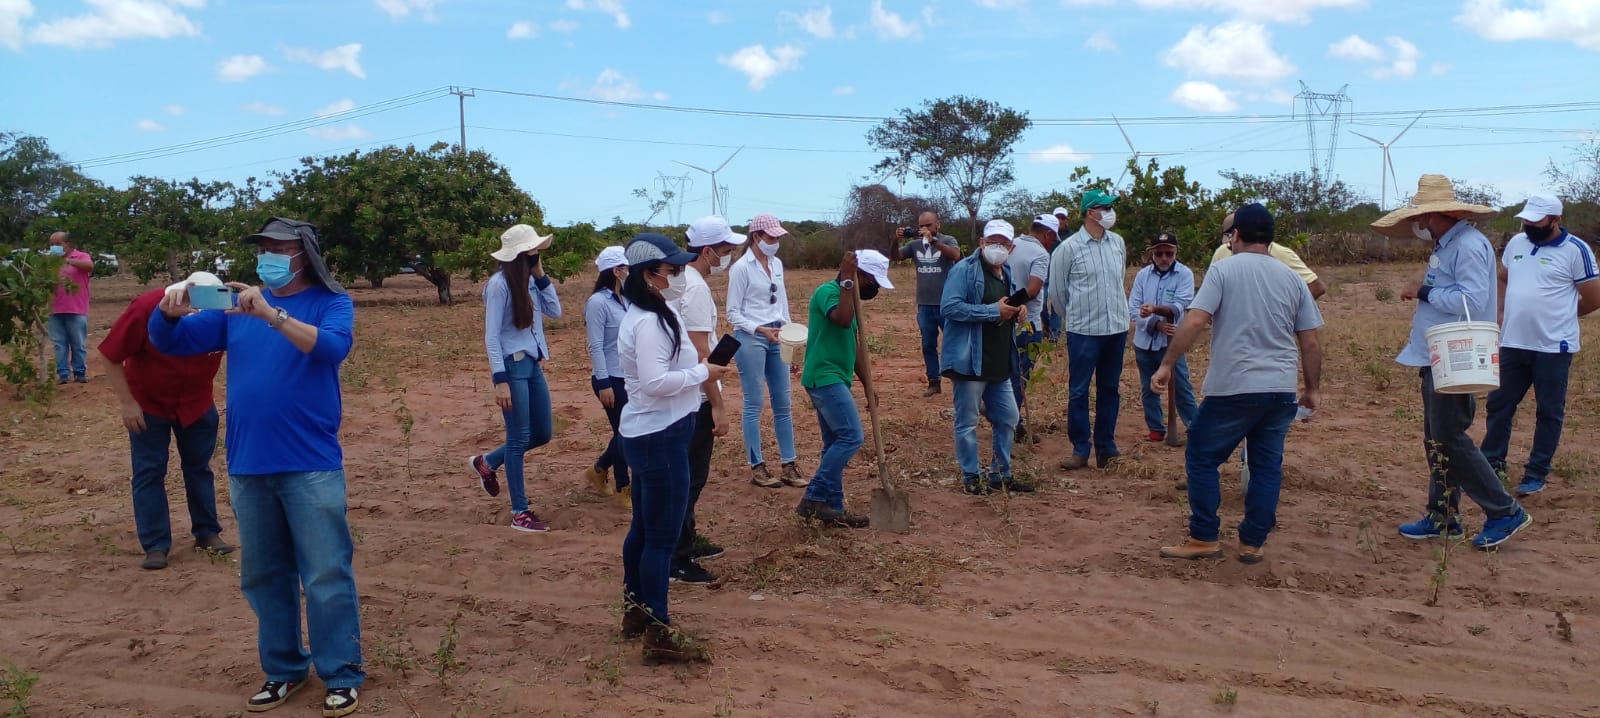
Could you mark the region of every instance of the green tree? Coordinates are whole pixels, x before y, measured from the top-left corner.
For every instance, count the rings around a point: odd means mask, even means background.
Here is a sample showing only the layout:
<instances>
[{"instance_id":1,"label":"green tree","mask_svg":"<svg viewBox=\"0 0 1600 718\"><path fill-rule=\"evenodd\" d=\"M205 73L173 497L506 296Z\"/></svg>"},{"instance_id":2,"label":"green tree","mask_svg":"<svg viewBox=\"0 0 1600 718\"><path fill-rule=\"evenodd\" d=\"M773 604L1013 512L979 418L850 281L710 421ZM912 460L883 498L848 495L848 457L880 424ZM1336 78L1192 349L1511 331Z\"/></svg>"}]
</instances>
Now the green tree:
<instances>
[{"instance_id":1,"label":"green tree","mask_svg":"<svg viewBox=\"0 0 1600 718\"><path fill-rule=\"evenodd\" d=\"M1355 223L1349 211L1369 199L1338 180L1330 181L1317 173L1300 172L1253 175L1227 169L1218 174L1230 181L1230 189L1235 190L1246 200L1261 200L1274 212L1277 235L1286 237L1303 233L1364 232L1365 225Z\"/></svg>"},{"instance_id":2,"label":"green tree","mask_svg":"<svg viewBox=\"0 0 1600 718\"><path fill-rule=\"evenodd\" d=\"M0 353L6 360L0 364L0 374L19 399L47 403L53 392L51 359L45 355L44 337L62 262L60 258L22 251L8 257L0 268Z\"/></svg>"},{"instance_id":3,"label":"green tree","mask_svg":"<svg viewBox=\"0 0 1600 718\"><path fill-rule=\"evenodd\" d=\"M47 212L48 207L63 193L94 182L85 178L69 163L50 149L45 138L0 131L0 245L9 248L26 244L43 245L43 237L31 243L28 232L31 225Z\"/></svg>"},{"instance_id":4,"label":"green tree","mask_svg":"<svg viewBox=\"0 0 1600 718\"><path fill-rule=\"evenodd\" d=\"M1054 189L1036 193L1025 188L1016 188L1002 194L992 208L991 217L1005 219L1013 224L1018 232L1026 232L1031 226L1033 218L1038 215L1052 212L1057 207L1064 207L1070 210L1073 216L1077 216L1081 190L1071 195L1062 190ZM1076 230L1074 228L1062 227L1060 232L1063 236Z\"/></svg>"},{"instance_id":5,"label":"green tree","mask_svg":"<svg viewBox=\"0 0 1600 718\"><path fill-rule=\"evenodd\" d=\"M976 224L986 195L1010 185L1014 181L1012 156L1015 144L1031 123L1026 115L987 100L958 95L950 98L924 102L921 109L903 108L898 118L888 119L868 132L867 139L875 148L890 154L875 165L871 170L902 178L909 173L948 192L953 201L965 210L972 225L972 240L976 241Z\"/></svg>"},{"instance_id":6,"label":"green tree","mask_svg":"<svg viewBox=\"0 0 1600 718\"><path fill-rule=\"evenodd\" d=\"M1213 192L1188 179L1183 165L1161 169L1157 160L1151 159L1143 167L1131 166L1131 185L1118 202L1116 231L1126 239L1129 262L1142 263L1151 241L1162 231L1174 232L1179 242L1179 259L1193 268L1204 267L1218 244L1223 221L1228 213L1248 200L1236 187ZM1087 176L1086 168L1081 174Z\"/></svg>"}]
</instances>

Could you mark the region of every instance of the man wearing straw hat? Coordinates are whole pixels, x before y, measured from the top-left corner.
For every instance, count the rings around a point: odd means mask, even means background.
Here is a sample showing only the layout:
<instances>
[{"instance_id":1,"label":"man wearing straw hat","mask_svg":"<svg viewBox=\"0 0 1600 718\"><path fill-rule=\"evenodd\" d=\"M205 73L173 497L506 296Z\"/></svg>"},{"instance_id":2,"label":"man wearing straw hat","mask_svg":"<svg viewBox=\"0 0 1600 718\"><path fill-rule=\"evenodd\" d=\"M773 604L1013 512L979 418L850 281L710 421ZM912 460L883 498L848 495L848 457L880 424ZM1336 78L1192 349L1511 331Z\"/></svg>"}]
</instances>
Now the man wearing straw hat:
<instances>
[{"instance_id":1,"label":"man wearing straw hat","mask_svg":"<svg viewBox=\"0 0 1600 718\"><path fill-rule=\"evenodd\" d=\"M1388 214L1371 224L1378 233L1395 238L1415 237L1435 244L1424 275L1410 282L1401 293L1402 300L1417 300L1409 341L1395 361L1403 366L1416 367L1421 377L1425 446L1430 472L1428 504L1422 519L1399 526L1401 536L1420 540L1444 536L1453 540L1464 536L1459 514L1460 495L1465 492L1488 516L1482 531L1472 539L1474 546L1485 549L1499 545L1533 522L1531 517L1501 483L1491 466L1467 432L1474 419L1476 405L1474 395L1436 392L1431 367L1433 360L1425 333L1437 325L1471 320L1492 321L1497 315L1495 253L1486 237L1472 224L1495 216L1492 208L1457 201L1451 181L1443 175L1423 174L1410 204Z\"/></svg>"}]
</instances>

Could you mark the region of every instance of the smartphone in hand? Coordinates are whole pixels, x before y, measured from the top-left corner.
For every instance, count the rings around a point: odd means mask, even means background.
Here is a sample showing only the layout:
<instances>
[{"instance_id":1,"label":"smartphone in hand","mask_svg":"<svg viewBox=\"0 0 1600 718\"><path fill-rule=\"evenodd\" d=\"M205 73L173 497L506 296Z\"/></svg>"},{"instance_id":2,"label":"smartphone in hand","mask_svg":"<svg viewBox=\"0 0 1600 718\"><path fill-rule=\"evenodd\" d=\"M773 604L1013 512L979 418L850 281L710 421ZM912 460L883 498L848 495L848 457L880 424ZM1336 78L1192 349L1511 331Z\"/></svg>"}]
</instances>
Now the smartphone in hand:
<instances>
[{"instance_id":1,"label":"smartphone in hand","mask_svg":"<svg viewBox=\"0 0 1600 718\"><path fill-rule=\"evenodd\" d=\"M1011 306L1020 307L1026 305L1031 299L1026 288L1022 288L1004 300Z\"/></svg>"},{"instance_id":2,"label":"smartphone in hand","mask_svg":"<svg viewBox=\"0 0 1600 718\"><path fill-rule=\"evenodd\" d=\"M724 334L707 358L707 363L722 366L727 366L734 356L742 343L730 334Z\"/></svg>"},{"instance_id":3,"label":"smartphone in hand","mask_svg":"<svg viewBox=\"0 0 1600 718\"><path fill-rule=\"evenodd\" d=\"M206 310L224 310L236 308L238 292L230 287L222 285L196 285L188 287L189 305L197 309Z\"/></svg>"}]
</instances>

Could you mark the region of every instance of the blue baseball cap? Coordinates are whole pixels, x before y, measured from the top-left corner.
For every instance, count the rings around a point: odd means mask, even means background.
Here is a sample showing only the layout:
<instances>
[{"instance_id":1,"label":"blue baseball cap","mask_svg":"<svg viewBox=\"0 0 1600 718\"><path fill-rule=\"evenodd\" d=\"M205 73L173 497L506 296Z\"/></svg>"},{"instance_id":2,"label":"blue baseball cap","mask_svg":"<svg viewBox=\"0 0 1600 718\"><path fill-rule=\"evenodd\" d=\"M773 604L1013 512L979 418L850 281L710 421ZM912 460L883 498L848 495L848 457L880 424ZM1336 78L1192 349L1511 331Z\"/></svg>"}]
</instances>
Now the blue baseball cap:
<instances>
[{"instance_id":1,"label":"blue baseball cap","mask_svg":"<svg viewBox=\"0 0 1600 718\"><path fill-rule=\"evenodd\" d=\"M666 236L655 233L647 233L635 236L629 243L626 249L626 258L630 267L650 262L658 261L682 267L696 260L696 255L682 250L679 246Z\"/></svg>"}]
</instances>

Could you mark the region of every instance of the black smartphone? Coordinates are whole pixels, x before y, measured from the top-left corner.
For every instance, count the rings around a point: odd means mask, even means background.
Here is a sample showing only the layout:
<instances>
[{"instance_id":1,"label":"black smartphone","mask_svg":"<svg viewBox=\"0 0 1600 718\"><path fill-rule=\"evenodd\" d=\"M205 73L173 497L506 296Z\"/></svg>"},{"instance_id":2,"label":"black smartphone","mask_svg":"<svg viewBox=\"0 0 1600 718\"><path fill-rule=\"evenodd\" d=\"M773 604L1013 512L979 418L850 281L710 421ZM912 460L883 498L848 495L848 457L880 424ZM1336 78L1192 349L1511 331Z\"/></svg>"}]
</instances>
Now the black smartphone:
<instances>
[{"instance_id":1,"label":"black smartphone","mask_svg":"<svg viewBox=\"0 0 1600 718\"><path fill-rule=\"evenodd\" d=\"M742 343L729 334L724 334L707 358L707 363L722 366L727 366Z\"/></svg>"},{"instance_id":2,"label":"black smartphone","mask_svg":"<svg viewBox=\"0 0 1600 718\"><path fill-rule=\"evenodd\" d=\"M1007 298L1006 302L1012 306L1020 307L1026 305L1031 299L1028 294L1028 290L1024 288L1019 290Z\"/></svg>"}]
</instances>

